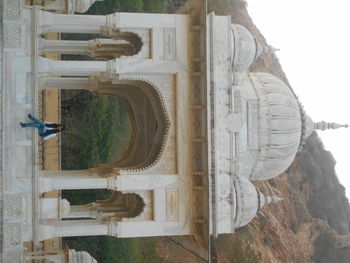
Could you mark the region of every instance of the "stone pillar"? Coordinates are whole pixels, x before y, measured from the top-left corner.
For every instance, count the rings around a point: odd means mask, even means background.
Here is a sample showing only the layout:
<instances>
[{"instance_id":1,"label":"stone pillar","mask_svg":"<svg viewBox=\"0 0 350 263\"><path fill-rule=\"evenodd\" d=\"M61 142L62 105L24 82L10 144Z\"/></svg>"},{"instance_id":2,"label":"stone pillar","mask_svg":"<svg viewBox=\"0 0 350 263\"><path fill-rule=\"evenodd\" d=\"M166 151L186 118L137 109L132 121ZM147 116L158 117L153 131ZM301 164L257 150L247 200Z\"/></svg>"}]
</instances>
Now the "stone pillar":
<instances>
[{"instance_id":1,"label":"stone pillar","mask_svg":"<svg viewBox=\"0 0 350 263\"><path fill-rule=\"evenodd\" d=\"M93 220L92 221L84 220L83 221L79 220L72 221L62 221L58 223L54 222L50 224L39 224L39 239L40 241L57 237L64 237L85 236L116 236L117 232L117 227L115 223L106 224L97 222Z\"/></svg>"},{"instance_id":2,"label":"stone pillar","mask_svg":"<svg viewBox=\"0 0 350 263\"><path fill-rule=\"evenodd\" d=\"M109 74L115 74L115 61L112 60L108 61L70 61L54 60L42 57L39 57L38 62L38 68L39 73L44 74L66 76L98 76L102 73Z\"/></svg>"},{"instance_id":3,"label":"stone pillar","mask_svg":"<svg viewBox=\"0 0 350 263\"><path fill-rule=\"evenodd\" d=\"M59 171L52 171L50 176L43 175L39 178L40 190L41 193L55 190L66 190L89 189L103 189L116 190L126 192L130 192L144 190L151 190L177 184L178 176L174 175L121 175L104 178L96 176L83 174L80 175L75 173L70 176L65 172L65 176L61 176Z\"/></svg>"},{"instance_id":4,"label":"stone pillar","mask_svg":"<svg viewBox=\"0 0 350 263\"><path fill-rule=\"evenodd\" d=\"M69 213L65 216L63 217L66 218L97 218L97 213L96 211L91 209L90 207L82 205L83 206L71 206L70 209Z\"/></svg>"},{"instance_id":5,"label":"stone pillar","mask_svg":"<svg viewBox=\"0 0 350 263\"><path fill-rule=\"evenodd\" d=\"M84 41L62 40L54 40L40 39L39 44L40 52L43 54L47 53L64 54L86 54L86 52L85 52L89 45L89 41Z\"/></svg>"},{"instance_id":6,"label":"stone pillar","mask_svg":"<svg viewBox=\"0 0 350 263\"><path fill-rule=\"evenodd\" d=\"M106 26L106 16L92 15L58 14L53 13L39 10L38 15L39 24L38 33L41 34L51 32L74 33L86 33L99 34L102 26Z\"/></svg>"},{"instance_id":7,"label":"stone pillar","mask_svg":"<svg viewBox=\"0 0 350 263\"><path fill-rule=\"evenodd\" d=\"M40 214L40 218L43 219L58 219L66 217L69 214L70 210L70 204L66 199L54 198L40 198L40 210L41 210Z\"/></svg>"},{"instance_id":8,"label":"stone pillar","mask_svg":"<svg viewBox=\"0 0 350 263\"><path fill-rule=\"evenodd\" d=\"M116 178L114 177L103 178L94 176L81 177L77 176L71 177L40 177L40 193L56 190L68 190L91 189L104 189L117 190L116 183Z\"/></svg>"},{"instance_id":9,"label":"stone pillar","mask_svg":"<svg viewBox=\"0 0 350 263\"><path fill-rule=\"evenodd\" d=\"M92 78L83 77L79 78L73 77L44 77L40 79L40 88L43 89L79 89L88 90L92 91L97 89L98 87L98 79L92 77Z\"/></svg>"}]
</instances>

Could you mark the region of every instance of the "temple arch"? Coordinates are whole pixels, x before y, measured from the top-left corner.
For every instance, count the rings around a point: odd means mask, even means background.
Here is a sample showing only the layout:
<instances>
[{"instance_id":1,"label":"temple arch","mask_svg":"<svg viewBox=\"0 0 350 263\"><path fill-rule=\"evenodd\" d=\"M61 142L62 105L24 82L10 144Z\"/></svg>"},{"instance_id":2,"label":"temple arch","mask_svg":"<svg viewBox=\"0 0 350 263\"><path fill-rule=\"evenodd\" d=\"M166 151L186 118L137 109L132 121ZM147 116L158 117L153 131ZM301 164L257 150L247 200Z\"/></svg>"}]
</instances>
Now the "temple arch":
<instances>
[{"instance_id":1,"label":"temple arch","mask_svg":"<svg viewBox=\"0 0 350 263\"><path fill-rule=\"evenodd\" d=\"M112 173L117 174L119 170L135 172L151 168L159 161L167 142L171 125L168 111L162 95L156 84L150 81L138 78L115 79L103 78L85 78L61 77L59 78L48 78L42 81L42 88L77 89L84 89L89 90L96 94L99 94L119 97L125 104L129 113L130 120L132 128L132 133L128 148L123 157L118 160L105 164L96 164L94 167L101 176L107 175Z\"/></svg>"},{"instance_id":2,"label":"temple arch","mask_svg":"<svg viewBox=\"0 0 350 263\"><path fill-rule=\"evenodd\" d=\"M131 122L133 129L133 133L129 144L129 148L123 158L110 164L97 164L96 166L99 170L100 174L115 172L121 170L135 172L153 167L160 159L165 147L170 128L170 118L164 102L163 97L158 87L152 82L140 79L127 78L127 79L101 81L94 92L99 94L112 95L117 96L123 100L127 106Z\"/></svg>"},{"instance_id":3,"label":"temple arch","mask_svg":"<svg viewBox=\"0 0 350 263\"><path fill-rule=\"evenodd\" d=\"M145 203L143 199L139 194L133 193L126 193L124 194L118 191L114 191L108 199L104 200L98 200L94 202L84 205L74 205L70 206L70 210L68 214L64 217L65 220L80 219L87 219L91 218L99 220L102 222L110 222L121 221L127 218L135 218L141 215L145 208Z\"/></svg>"}]
</instances>

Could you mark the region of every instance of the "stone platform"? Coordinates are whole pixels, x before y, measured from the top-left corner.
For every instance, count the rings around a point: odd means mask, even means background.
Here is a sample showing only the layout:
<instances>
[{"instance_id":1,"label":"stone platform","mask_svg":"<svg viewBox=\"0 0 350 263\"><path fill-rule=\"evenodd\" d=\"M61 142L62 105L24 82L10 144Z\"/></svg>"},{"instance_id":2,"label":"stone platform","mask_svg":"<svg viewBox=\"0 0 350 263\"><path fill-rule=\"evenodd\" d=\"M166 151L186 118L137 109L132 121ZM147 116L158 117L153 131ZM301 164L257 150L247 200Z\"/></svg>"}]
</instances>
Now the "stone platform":
<instances>
[{"instance_id":1,"label":"stone platform","mask_svg":"<svg viewBox=\"0 0 350 263\"><path fill-rule=\"evenodd\" d=\"M0 172L2 177L1 184L2 217L1 222L2 229L1 233L2 245L1 257L3 262L23 262L23 240L36 240L37 235L36 226L38 222L37 211L38 204L36 184L39 168L38 149L38 139L35 129L22 129L18 123L27 121L27 113L38 114L38 102L37 85L35 77L36 67L35 55L36 51L35 39L32 39L33 19L34 9L23 9L23 1L15 0L6 0L2 2L1 35L1 84L0 88L1 104L0 112L1 116L0 129L1 135L0 140L1 150L0 155L1 161Z\"/></svg>"}]
</instances>

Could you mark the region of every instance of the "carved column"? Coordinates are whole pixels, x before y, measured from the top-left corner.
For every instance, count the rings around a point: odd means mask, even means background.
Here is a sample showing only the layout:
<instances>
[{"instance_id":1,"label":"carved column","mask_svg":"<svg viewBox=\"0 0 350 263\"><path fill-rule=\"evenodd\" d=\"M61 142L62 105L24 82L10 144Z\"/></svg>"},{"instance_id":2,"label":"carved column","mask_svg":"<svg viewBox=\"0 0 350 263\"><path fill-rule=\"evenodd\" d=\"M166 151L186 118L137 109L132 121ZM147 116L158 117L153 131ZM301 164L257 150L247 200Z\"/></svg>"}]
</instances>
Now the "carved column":
<instances>
[{"instance_id":1,"label":"carved column","mask_svg":"<svg viewBox=\"0 0 350 263\"><path fill-rule=\"evenodd\" d=\"M88 41L84 41L64 40L54 40L40 39L39 44L41 54L42 53L47 53L68 54L86 54L85 50L87 49L89 45Z\"/></svg>"},{"instance_id":2,"label":"carved column","mask_svg":"<svg viewBox=\"0 0 350 263\"><path fill-rule=\"evenodd\" d=\"M64 177L40 177L40 193L47 192L54 190L68 190L91 189L104 189L117 190L116 183L116 178L114 177L103 178L96 176L89 176L85 177L81 176L74 176L70 177L66 176Z\"/></svg>"},{"instance_id":3,"label":"carved column","mask_svg":"<svg viewBox=\"0 0 350 263\"><path fill-rule=\"evenodd\" d=\"M54 60L46 58L40 57L38 61L38 68L39 73L44 74L66 76L98 76L102 73L109 74L115 74L115 61L111 60L112 61L70 61Z\"/></svg>"},{"instance_id":4,"label":"carved column","mask_svg":"<svg viewBox=\"0 0 350 263\"><path fill-rule=\"evenodd\" d=\"M56 190L66 190L89 189L105 189L129 192L144 190L150 190L170 185L175 185L177 182L178 176L174 175L121 175L104 178L92 175L89 176L76 174L61 176L59 172L55 172L58 174L51 174L51 176L41 176L39 180L41 193Z\"/></svg>"},{"instance_id":5,"label":"carved column","mask_svg":"<svg viewBox=\"0 0 350 263\"><path fill-rule=\"evenodd\" d=\"M55 32L74 33L87 33L98 34L101 32L100 28L106 25L106 16L92 15L87 15L65 14L55 14L50 12L42 11L38 11L39 27L39 33Z\"/></svg>"},{"instance_id":6,"label":"carved column","mask_svg":"<svg viewBox=\"0 0 350 263\"><path fill-rule=\"evenodd\" d=\"M82 205L80 206L71 206L70 209L69 214L63 217L66 218L97 218L97 212L90 207L88 206Z\"/></svg>"},{"instance_id":7,"label":"carved column","mask_svg":"<svg viewBox=\"0 0 350 263\"><path fill-rule=\"evenodd\" d=\"M99 80L97 78L91 77L90 78L84 77L80 78L72 77L43 77L40 81L40 88L43 89L79 89L88 90L92 91L97 89L99 84Z\"/></svg>"},{"instance_id":8,"label":"carved column","mask_svg":"<svg viewBox=\"0 0 350 263\"><path fill-rule=\"evenodd\" d=\"M85 236L104 236L102 235L116 236L117 232L117 227L115 223L106 224L102 223L92 220L91 221L85 220L75 220L69 221L53 222L49 224L39 224L39 241L58 237L64 237Z\"/></svg>"}]
</instances>

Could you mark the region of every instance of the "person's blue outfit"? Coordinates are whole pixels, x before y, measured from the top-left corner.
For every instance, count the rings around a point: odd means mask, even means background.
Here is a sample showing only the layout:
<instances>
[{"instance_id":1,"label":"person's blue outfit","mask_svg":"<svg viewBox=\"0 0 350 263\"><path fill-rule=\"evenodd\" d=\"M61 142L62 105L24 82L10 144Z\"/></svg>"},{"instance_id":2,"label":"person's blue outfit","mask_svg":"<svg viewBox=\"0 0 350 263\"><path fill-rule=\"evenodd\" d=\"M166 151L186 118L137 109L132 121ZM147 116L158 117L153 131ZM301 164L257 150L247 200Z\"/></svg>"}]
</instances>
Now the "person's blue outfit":
<instances>
[{"instance_id":1,"label":"person's blue outfit","mask_svg":"<svg viewBox=\"0 0 350 263\"><path fill-rule=\"evenodd\" d=\"M46 126L45 122L42 121L36 118L30 114L28 114L28 118L34 122L27 123L23 123L21 122L20 124L22 128L29 127L33 127L38 128L38 132L40 136L44 137L45 135L46 130L45 127Z\"/></svg>"},{"instance_id":2,"label":"person's blue outfit","mask_svg":"<svg viewBox=\"0 0 350 263\"><path fill-rule=\"evenodd\" d=\"M51 122L42 121L36 118L30 114L28 114L28 118L34 122L27 123L23 123L21 122L20 124L22 128L31 127L38 128L39 137L40 136L44 138L44 140L46 140L53 137L57 135L57 133L63 130L65 128L60 124L58 124ZM61 127L59 130L58 127Z\"/></svg>"}]
</instances>

